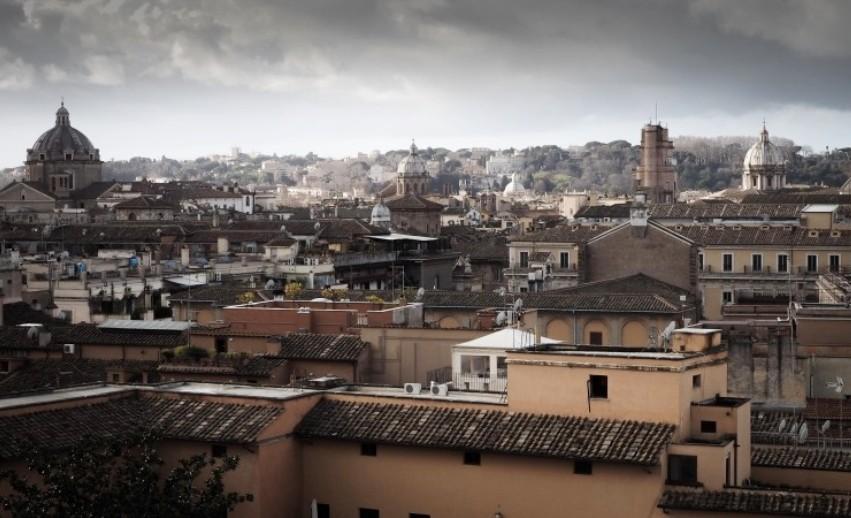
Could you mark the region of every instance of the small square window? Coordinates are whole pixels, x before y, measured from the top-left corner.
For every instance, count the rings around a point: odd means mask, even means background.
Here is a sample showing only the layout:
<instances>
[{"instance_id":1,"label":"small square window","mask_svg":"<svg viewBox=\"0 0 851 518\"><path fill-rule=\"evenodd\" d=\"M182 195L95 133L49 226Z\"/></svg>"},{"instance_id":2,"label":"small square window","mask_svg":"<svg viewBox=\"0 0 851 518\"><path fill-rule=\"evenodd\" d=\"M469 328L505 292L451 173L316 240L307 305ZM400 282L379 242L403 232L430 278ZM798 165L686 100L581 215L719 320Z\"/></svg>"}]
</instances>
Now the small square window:
<instances>
[{"instance_id":1,"label":"small square window","mask_svg":"<svg viewBox=\"0 0 851 518\"><path fill-rule=\"evenodd\" d=\"M430 518L432 517L428 514L418 513L409 513L409 518Z\"/></svg>"},{"instance_id":2,"label":"small square window","mask_svg":"<svg viewBox=\"0 0 851 518\"><path fill-rule=\"evenodd\" d=\"M668 477L667 484L693 485L697 483L697 457L688 455L668 455Z\"/></svg>"},{"instance_id":3,"label":"small square window","mask_svg":"<svg viewBox=\"0 0 851 518\"><path fill-rule=\"evenodd\" d=\"M593 331L589 333L589 345L603 345L603 333L601 332Z\"/></svg>"},{"instance_id":4,"label":"small square window","mask_svg":"<svg viewBox=\"0 0 851 518\"><path fill-rule=\"evenodd\" d=\"M733 295L732 291L723 291L722 294L722 303L726 305L727 304L732 304L733 302Z\"/></svg>"},{"instance_id":5,"label":"small square window","mask_svg":"<svg viewBox=\"0 0 851 518\"><path fill-rule=\"evenodd\" d=\"M700 388L702 384L702 376L699 374L697 374L692 377L692 384L693 388Z\"/></svg>"},{"instance_id":6,"label":"small square window","mask_svg":"<svg viewBox=\"0 0 851 518\"><path fill-rule=\"evenodd\" d=\"M588 382L589 392L589 396L592 398L599 398L604 399L608 398L607 376L597 375L591 375Z\"/></svg>"},{"instance_id":7,"label":"small square window","mask_svg":"<svg viewBox=\"0 0 851 518\"><path fill-rule=\"evenodd\" d=\"M374 443L361 443L361 456L377 456L377 445Z\"/></svg>"},{"instance_id":8,"label":"small square window","mask_svg":"<svg viewBox=\"0 0 851 518\"><path fill-rule=\"evenodd\" d=\"M465 465L481 465L481 453L477 451L469 450L464 452L463 457L463 461Z\"/></svg>"},{"instance_id":9,"label":"small square window","mask_svg":"<svg viewBox=\"0 0 851 518\"><path fill-rule=\"evenodd\" d=\"M10 365L8 360L0 360L0 372L7 373L10 369Z\"/></svg>"},{"instance_id":10,"label":"small square window","mask_svg":"<svg viewBox=\"0 0 851 518\"><path fill-rule=\"evenodd\" d=\"M378 509L359 508L359 518L380 518L380 513Z\"/></svg>"},{"instance_id":11,"label":"small square window","mask_svg":"<svg viewBox=\"0 0 851 518\"><path fill-rule=\"evenodd\" d=\"M716 421L712 421L702 420L700 424L701 433L709 433L714 434L717 430L717 425Z\"/></svg>"},{"instance_id":12,"label":"small square window","mask_svg":"<svg viewBox=\"0 0 851 518\"><path fill-rule=\"evenodd\" d=\"M592 461L587 461L578 460L574 462L574 474L588 475L592 475Z\"/></svg>"},{"instance_id":13,"label":"small square window","mask_svg":"<svg viewBox=\"0 0 851 518\"><path fill-rule=\"evenodd\" d=\"M330 508L330 504L318 503L316 505L317 515L316 513L317 518L331 518Z\"/></svg>"},{"instance_id":14,"label":"small square window","mask_svg":"<svg viewBox=\"0 0 851 518\"><path fill-rule=\"evenodd\" d=\"M115 383L119 383L120 381L120 377L119 373L113 373L112 376L112 382Z\"/></svg>"},{"instance_id":15,"label":"small square window","mask_svg":"<svg viewBox=\"0 0 851 518\"><path fill-rule=\"evenodd\" d=\"M215 444L211 446L211 453L212 457L217 458L222 458L227 456L227 448L225 445Z\"/></svg>"}]
</instances>

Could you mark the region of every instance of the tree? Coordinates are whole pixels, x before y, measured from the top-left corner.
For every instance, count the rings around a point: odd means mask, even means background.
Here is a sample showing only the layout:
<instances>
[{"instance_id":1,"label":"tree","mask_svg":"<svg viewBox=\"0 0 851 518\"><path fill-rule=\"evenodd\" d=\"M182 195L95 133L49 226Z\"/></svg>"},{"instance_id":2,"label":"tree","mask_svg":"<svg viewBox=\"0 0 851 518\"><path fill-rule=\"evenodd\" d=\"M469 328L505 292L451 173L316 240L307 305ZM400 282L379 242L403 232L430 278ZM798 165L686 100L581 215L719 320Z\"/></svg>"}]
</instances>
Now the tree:
<instances>
[{"instance_id":1,"label":"tree","mask_svg":"<svg viewBox=\"0 0 851 518\"><path fill-rule=\"evenodd\" d=\"M290 299L294 299L298 298L301 294L303 290L303 285L299 282L294 281L288 283L285 287L285 294L286 298Z\"/></svg>"},{"instance_id":2,"label":"tree","mask_svg":"<svg viewBox=\"0 0 851 518\"><path fill-rule=\"evenodd\" d=\"M167 471L156 447L160 437L151 431L139 429L123 436L108 439L91 437L83 438L71 447L58 452L35 448L22 449L24 456L25 476L12 469L0 474L0 483L8 483L9 490L0 497L0 506L14 517L27 518L59 516L142 518L164 516L179 518L198 518L225 515L239 503L254 500L252 495L225 491L223 479L226 473L234 470L238 464L238 457L214 458L202 454L179 460L177 466Z\"/></svg>"}]
</instances>

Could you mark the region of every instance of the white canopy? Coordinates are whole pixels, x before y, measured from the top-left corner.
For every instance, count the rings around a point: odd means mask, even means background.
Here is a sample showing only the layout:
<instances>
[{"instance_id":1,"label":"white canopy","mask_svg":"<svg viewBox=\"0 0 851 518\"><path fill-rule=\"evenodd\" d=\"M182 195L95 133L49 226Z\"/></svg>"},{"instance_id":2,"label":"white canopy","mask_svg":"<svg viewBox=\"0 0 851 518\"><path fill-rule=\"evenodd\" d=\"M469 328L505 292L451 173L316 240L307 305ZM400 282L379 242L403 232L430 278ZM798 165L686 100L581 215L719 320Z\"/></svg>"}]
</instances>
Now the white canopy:
<instances>
[{"instance_id":1,"label":"white canopy","mask_svg":"<svg viewBox=\"0 0 851 518\"><path fill-rule=\"evenodd\" d=\"M561 341L541 336L539 340L536 341L534 333L513 328L506 328L454 346L456 348L494 349L501 350L516 349L529 347L538 343L545 344L558 343Z\"/></svg>"}]
</instances>

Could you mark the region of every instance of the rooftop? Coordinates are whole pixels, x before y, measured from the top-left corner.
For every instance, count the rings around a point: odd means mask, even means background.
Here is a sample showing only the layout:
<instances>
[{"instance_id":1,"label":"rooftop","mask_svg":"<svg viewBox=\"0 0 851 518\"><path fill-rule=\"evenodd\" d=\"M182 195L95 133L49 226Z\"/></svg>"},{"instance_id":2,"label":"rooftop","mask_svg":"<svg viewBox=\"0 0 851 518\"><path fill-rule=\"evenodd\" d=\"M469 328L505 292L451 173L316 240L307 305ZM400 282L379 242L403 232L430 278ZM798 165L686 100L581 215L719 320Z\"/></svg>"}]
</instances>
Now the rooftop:
<instances>
[{"instance_id":1,"label":"rooftop","mask_svg":"<svg viewBox=\"0 0 851 518\"><path fill-rule=\"evenodd\" d=\"M747 489L727 489L716 491L711 491L700 489L666 489L657 507L665 509L728 513L753 513L759 515L769 514L783 516L817 517L821 518L844 517L851 515L851 496L825 493L813 493L779 490Z\"/></svg>"},{"instance_id":2,"label":"rooftop","mask_svg":"<svg viewBox=\"0 0 851 518\"><path fill-rule=\"evenodd\" d=\"M508 454L646 465L657 465L661 452L671 440L675 426L669 424L598 419L463 408L341 401L325 399L316 405L298 426L296 433L301 437L378 443L390 445L471 450Z\"/></svg>"}]
</instances>

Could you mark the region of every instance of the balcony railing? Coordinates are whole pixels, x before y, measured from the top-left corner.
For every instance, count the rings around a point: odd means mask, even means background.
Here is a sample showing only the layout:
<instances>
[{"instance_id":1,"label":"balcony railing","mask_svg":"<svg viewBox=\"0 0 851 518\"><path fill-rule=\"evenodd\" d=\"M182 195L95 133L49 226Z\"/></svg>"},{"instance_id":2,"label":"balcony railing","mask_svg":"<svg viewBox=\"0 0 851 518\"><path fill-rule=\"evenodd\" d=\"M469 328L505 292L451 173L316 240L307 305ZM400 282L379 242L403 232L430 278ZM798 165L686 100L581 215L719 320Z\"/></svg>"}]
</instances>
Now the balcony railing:
<instances>
[{"instance_id":1,"label":"balcony railing","mask_svg":"<svg viewBox=\"0 0 851 518\"><path fill-rule=\"evenodd\" d=\"M337 267L343 267L375 263L393 262L398 257L398 252L385 252L383 253L352 253L335 255L333 259L334 265Z\"/></svg>"},{"instance_id":2,"label":"balcony railing","mask_svg":"<svg viewBox=\"0 0 851 518\"><path fill-rule=\"evenodd\" d=\"M490 392L505 392L507 385L507 371L504 369L500 369L493 375L488 371L473 373L453 373L453 387L460 390Z\"/></svg>"},{"instance_id":3,"label":"balcony railing","mask_svg":"<svg viewBox=\"0 0 851 518\"><path fill-rule=\"evenodd\" d=\"M784 270L779 270L769 265L764 266L759 269L755 269L751 266L745 266L728 270L723 269L713 269L711 265L706 265L698 272L704 274L710 273L728 275L780 275L815 275L831 273L838 274L846 274L851 273L851 268L842 266L844 267L833 268L829 266L820 266L814 269L811 269L805 266L797 266Z\"/></svg>"}]
</instances>

